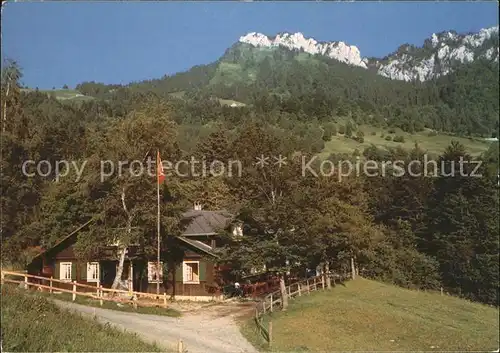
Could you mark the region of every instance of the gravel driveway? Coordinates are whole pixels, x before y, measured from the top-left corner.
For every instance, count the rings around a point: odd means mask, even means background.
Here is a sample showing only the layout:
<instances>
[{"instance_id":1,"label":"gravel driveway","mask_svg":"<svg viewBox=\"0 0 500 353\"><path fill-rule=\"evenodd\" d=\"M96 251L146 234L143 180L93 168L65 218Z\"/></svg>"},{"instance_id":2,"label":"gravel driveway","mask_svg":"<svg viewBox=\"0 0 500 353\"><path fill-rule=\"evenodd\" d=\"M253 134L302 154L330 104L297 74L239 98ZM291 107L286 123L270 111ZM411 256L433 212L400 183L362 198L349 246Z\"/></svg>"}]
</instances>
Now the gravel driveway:
<instances>
[{"instance_id":1,"label":"gravel driveway","mask_svg":"<svg viewBox=\"0 0 500 353\"><path fill-rule=\"evenodd\" d=\"M230 310L219 310L215 307L197 312L186 313L180 318L123 312L86 306L63 301L55 300L56 303L62 307L88 315L95 315L100 322L107 322L121 328L138 334L146 341L155 342L161 347L177 352L177 342L181 338L188 353L259 353L242 335L234 320Z\"/></svg>"}]
</instances>

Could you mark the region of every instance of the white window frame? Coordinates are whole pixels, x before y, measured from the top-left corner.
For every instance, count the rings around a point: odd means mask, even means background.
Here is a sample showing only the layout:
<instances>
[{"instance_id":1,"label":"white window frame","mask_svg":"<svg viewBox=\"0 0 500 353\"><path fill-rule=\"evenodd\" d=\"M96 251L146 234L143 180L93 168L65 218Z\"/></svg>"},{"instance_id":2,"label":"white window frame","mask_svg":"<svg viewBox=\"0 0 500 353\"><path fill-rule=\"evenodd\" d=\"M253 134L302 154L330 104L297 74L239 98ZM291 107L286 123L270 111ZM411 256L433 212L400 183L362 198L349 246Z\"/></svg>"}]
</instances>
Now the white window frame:
<instances>
[{"instance_id":1,"label":"white window frame","mask_svg":"<svg viewBox=\"0 0 500 353\"><path fill-rule=\"evenodd\" d=\"M87 272L86 281L89 282L97 282L97 284L100 280L100 266L99 262L87 262ZM94 266L96 267L95 272L92 269L93 265ZM97 277L98 278L93 278L93 274L95 273Z\"/></svg>"},{"instance_id":2,"label":"white window frame","mask_svg":"<svg viewBox=\"0 0 500 353\"><path fill-rule=\"evenodd\" d=\"M158 278L159 276L159 280L157 279L153 279L153 274L157 271L153 271L153 269L156 269L157 262L156 261L154 262L150 261L149 263L148 261L148 283L162 283L163 281L163 262L160 262L161 271L160 272Z\"/></svg>"},{"instance_id":3,"label":"white window frame","mask_svg":"<svg viewBox=\"0 0 500 353\"><path fill-rule=\"evenodd\" d=\"M72 262L60 262L59 265L59 279L62 281L72 281ZM63 271L63 268L69 265L69 272L67 269ZM69 278L65 278L68 276L62 276L64 275L62 274L67 275L69 274Z\"/></svg>"},{"instance_id":4,"label":"white window frame","mask_svg":"<svg viewBox=\"0 0 500 353\"><path fill-rule=\"evenodd\" d=\"M200 262L198 261L183 261L183 283L186 284L199 284L200 282ZM188 264L196 264L197 266L198 271L197 275L197 279L191 280L187 279L187 273L188 275L187 268L190 267Z\"/></svg>"},{"instance_id":5,"label":"white window frame","mask_svg":"<svg viewBox=\"0 0 500 353\"><path fill-rule=\"evenodd\" d=\"M233 228L232 233L234 237L242 237L243 235L243 226L240 224L233 226Z\"/></svg>"}]
</instances>

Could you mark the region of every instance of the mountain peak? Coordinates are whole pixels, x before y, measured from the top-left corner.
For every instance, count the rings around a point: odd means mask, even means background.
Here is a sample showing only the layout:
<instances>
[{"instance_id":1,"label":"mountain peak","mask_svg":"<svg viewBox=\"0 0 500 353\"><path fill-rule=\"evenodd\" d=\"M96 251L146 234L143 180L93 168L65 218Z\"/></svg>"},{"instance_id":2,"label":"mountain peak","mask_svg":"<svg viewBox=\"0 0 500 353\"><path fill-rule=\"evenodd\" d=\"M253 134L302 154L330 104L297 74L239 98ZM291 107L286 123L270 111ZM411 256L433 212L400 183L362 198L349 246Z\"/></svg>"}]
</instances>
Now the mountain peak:
<instances>
[{"instance_id":1,"label":"mountain peak","mask_svg":"<svg viewBox=\"0 0 500 353\"><path fill-rule=\"evenodd\" d=\"M378 74L392 79L408 81L418 80L423 81L448 74L459 64L468 63L478 59L484 59L498 61L499 54L498 47L498 38L499 26L482 29L476 33L459 34L455 31L445 31L438 33L433 33L431 37L426 39L422 47L408 44L401 45L397 51L381 59L371 58L362 58L358 48L347 44L341 41L319 42L313 38L307 38L300 32L292 33L284 32L272 37L256 32L251 32L239 38L239 42L249 44L255 47L283 47L312 54L324 55L328 57L353 66L357 66L365 69L370 68L376 70Z\"/></svg>"},{"instance_id":2,"label":"mountain peak","mask_svg":"<svg viewBox=\"0 0 500 353\"><path fill-rule=\"evenodd\" d=\"M296 50L303 51L310 54L320 54L350 65L367 68L366 63L362 60L359 49L355 46L350 46L343 42L319 42L312 38L306 38L301 32L291 33L282 33L278 34L274 37L270 37L261 33L251 32L239 38L239 41L257 47L285 47L291 50Z\"/></svg>"},{"instance_id":3,"label":"mountain peak","mask_svg":"<svg viewBox=\"0 0 500 353\"><path fill-rule=\"evenodd\" d=\"M498 26L481 29L478 33L459 34L455 31L445 31L438 33L433 33L431 37L426 40L423 47L413 47L402 46L394 53L384 58L383 63L376 63L375 67L380 75L393 79L409 81L417 80L424 81L450 73L459 64L469 63L477 59L482 59L498 61Z\"/></svg>"},{"instance_id":4,"label":"mountain peak","mask_svg":"<svg viewBox=\"0 0 500 353\"><path fill-rule=\"evenodd\" d=\"M240 42L250 44L254 46L262 46L267 47L272 45L272 43L270 39L266 35L259 33L255 32L251 32L243 36L241 36L239 40Z\"/></svg>"},{"instance_id":5,"label":"mountain peak","mask_svg":"<svg viewBox=\"0 0 500 353\"><path fill-rule=\"evenodd\" d=\"M479 32L475 33L459 34L455 31L445 31L438 33L433 33L431 37L432 46L437 47L441 43L448 41L455 41L460 42L467 45L471 47L478 47L482 45L485 41L493 37L498 34L499 28L497 25L492 27L486 28L481 29Z\"/></svg>"}]
</instances>

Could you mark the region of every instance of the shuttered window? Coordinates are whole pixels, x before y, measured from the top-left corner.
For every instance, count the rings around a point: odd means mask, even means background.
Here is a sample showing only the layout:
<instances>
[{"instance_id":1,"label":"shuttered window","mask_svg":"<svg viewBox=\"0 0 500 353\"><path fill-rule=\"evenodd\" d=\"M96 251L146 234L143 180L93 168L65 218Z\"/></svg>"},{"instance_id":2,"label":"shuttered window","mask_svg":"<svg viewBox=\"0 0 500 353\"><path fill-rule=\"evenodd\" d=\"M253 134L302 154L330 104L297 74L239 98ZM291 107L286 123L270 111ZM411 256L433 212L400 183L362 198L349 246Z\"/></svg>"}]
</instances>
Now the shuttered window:
<instances>
[{"instance_id":1,"label":"shuttered window","mask_svg":"<svg viewBox=\"0 0 500 353\"><path fill-rule=\"evenodd\" d=\"M87 266L86 277L87 282L98 282L99 280L99 263L97 262L87 262Z\"/></svg>"},{"instance_id":2,"label":"shuttered window","mask_svg":"<svg viewBox=\"0 0 500 353\"><path fill-rule=\"evenodd\" d=\"M178 282L182 282L183 280L183 264L179 264L176 268L175 275L175 281Z\"/></svg>"},{"instance_id":3,"label":"shuttered window","mask_svg":"<svg viewBox=\"0 0 500 353\"><path fill-rule=\"evenodd\" d=\"M87 277L87 263L85 262L82 262L78 263L78 270L79 276L78 280L81 280L86 281Z\"/></svg>"},{"instance_id":4,"label":"shuttered window","mask_svg":"<svg viewBox=\"0 0 500 353\"><path fill-rule=\"evenodd\" d=\"M199 284L200 282L200 273L199 268L200 270L199 262L197 261L184 261L183 264L183 283L192 284Z\"/></svg>"},{"instance_id":5,"label":"shuttered window","mask_svg":"<svg viewBox=\"0 0 500 353\"><path fill-rule=\"evenodd\" d=\"M199 268L199 278L200 282L206 281L206 269L207 265L206 262L202 261L200 261Z\"/></svg>"},{"instance_id":6,"label":"shuttered window","mask_svg":"<svg viewBox=\"0 0 500 353\"><path fill-rule=\"evenodd\" d=\"M62 280L67 281L71 281L72 279L72 262L61 262L59 266L59 279Z\"/></svg>"}]
</instances>

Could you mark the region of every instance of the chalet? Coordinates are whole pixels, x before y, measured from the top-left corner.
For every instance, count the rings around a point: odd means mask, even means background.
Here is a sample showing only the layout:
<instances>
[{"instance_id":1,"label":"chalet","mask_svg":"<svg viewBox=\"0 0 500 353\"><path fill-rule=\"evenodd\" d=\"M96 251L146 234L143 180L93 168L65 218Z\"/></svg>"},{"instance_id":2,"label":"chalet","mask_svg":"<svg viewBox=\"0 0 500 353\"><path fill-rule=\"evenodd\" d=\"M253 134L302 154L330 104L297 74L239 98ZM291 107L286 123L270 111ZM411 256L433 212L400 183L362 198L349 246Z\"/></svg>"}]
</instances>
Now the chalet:
<instances>
[{"instance_id":1,"label":"chalet","mask_svg":"<svg viewBox=\"0 0 500 353\"><path fill-rule=\"evenodd\" d=\"M177 237L176 241L184 250L184 257L175 272L175 276L164 277L166 265L160 264L160 271L157 271L156 254L147 254L138 246L130 246L126 255L121 284L125 288L131 291L156 293L158 281L160 285L160 293L175 294L176 298L183 297L206 299L217 295L221 283L216 266L217 256L214 251L217 246L215 237L222 232L229 230L233 216L225 211L213 211L203 210L196 204L194 209L184 213L183 217L189 221L182 235ZM62 239L52 247L38 254L28 266L28 273L35 275L56 279L68 282L67 290L71 288L71 282L75 281L80 283L110 288L116 276L118 265L117 254L118 250L117 245L101 246L95 258L89 261L83 261L77 258L73 248L76 242L78 233L89 225L89 221ZM241 227L237 227L232 229L234 235L241 235ZM164 249L162 249L162 259L164 259Z\"/></svg>"}]
</instances>

